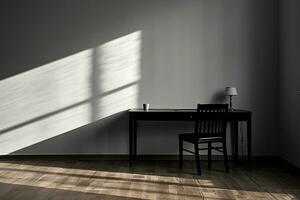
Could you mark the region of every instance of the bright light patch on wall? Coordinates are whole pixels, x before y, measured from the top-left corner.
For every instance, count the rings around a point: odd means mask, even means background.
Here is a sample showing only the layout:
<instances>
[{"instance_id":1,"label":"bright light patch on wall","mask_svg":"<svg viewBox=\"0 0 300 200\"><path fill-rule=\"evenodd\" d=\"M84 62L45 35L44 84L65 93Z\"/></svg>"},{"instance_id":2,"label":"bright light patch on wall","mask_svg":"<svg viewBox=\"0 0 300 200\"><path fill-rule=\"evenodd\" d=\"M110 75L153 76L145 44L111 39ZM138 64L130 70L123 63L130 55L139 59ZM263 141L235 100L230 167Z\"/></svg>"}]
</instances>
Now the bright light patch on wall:
<instances>
[{"instance_id":1,"label":"bright light patch on wall","mask_svg":"<svg viewBox=\"0 0 300 200\"><path fill-rule=\"evenodd\" d=\"M140 79L140 64L141 32L138 31L116 39L94 48L86 50L31 70L0 81L0 118L0 154L5 155L72 130L79 127L137 105L138 93L138 82Z\"/></svg>"},{"instance_id":2,"label":"bright light patch on wall","mask_svg":"<svg viewBox=\"0 0 300 200\"><path fill-rule=\"evenodd\" d=\"M107 95L99 99L98 104L99 105L98 110L100 110L99 115L100 118L103 118L127 109L137 107L138 93L138 84L134 84L134 85L126 87L126 88L120 90Z\"/></svg>"},{"instance_id":3,"label":"bright light patch on wall","mask_svg":"<svg viewBox=\"0 0 300 200\"><path fill-rule=\"evenodd\" d=\"M94 62L99 63L100 68L98 71L100 72L98 77L94 77L102 84L96 84L100 86L96 92L102 94L102 98L98 98L95 103L95 108L98 112L96 118L102 118L123 110L137 106L138 82L140 79L140 63L141 41L141 32L136 32L101 45L95 52L95 58L99 58Z\"/></svg>"}]
</instances>

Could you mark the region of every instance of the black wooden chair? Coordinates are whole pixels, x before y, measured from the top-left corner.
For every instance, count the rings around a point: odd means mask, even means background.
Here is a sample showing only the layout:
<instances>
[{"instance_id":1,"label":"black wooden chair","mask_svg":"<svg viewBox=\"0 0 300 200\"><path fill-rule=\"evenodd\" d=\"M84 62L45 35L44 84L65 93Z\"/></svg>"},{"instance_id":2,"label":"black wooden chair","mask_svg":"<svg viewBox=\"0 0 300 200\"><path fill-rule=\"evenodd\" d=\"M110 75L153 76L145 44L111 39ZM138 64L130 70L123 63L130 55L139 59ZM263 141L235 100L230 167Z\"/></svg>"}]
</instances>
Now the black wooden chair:
<instances>
[{"instance_id":1,"label":"black wooden chair","mask_svg":"<svg viewBox=\"0 0 300 200\"><path fill-rule=\"evenodd\" d=\"M228 104L197 104L197 113L195 121L195 127L194 132L190 133L183 133L178 135L179 139L179 168L182 169L183 165L183 151L186 151L190 153L195 154L196 165L198 174L201 175L201 171L199 155L199 150L208 150L208 167L211 168L211 151L216 150L223 153L224 157L225 166L226 172L229 172L227 151L226 144L226 126L227 122L226 118L226 114L228 111ZM193 143L194 147L194 151L183 148L183 142ZM199 144L204 144L202 143L207 143L207 148L199 148ZM221 143L223 145L218 147L214 145L217 143Z\"/></svg>"}]
</instances>

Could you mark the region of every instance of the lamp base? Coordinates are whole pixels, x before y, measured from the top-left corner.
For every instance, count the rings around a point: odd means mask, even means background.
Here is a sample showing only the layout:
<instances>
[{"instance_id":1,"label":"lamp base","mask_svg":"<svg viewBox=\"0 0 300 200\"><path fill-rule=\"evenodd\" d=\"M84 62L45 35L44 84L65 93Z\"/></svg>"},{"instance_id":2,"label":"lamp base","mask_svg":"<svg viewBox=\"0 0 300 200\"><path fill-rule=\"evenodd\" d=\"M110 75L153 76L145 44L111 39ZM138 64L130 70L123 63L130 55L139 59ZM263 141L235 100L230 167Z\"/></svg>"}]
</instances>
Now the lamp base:
<instances>
[{"instance_id":1,"label":"lamp base","mask_svg":"<svg viewBox=\"0 0 300 200\"><path fill-rule=\"evenodd\" d=\"M233 107L232 106L232 95L229 96L230 98L229 111L234 111Z\"/></svg>"}]
</instances>

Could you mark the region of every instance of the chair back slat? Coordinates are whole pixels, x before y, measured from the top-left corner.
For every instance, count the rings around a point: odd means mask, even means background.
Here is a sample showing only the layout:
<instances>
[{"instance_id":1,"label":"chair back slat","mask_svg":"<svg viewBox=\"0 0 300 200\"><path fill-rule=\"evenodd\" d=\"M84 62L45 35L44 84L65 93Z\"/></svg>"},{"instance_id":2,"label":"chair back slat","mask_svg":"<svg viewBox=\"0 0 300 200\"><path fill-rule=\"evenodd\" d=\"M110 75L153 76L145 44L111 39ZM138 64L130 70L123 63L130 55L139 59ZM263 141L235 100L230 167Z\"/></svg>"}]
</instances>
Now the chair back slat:
<instances>
[{"instance_id":1,"label":"chair back slat","mask_svg":"<svg viewBox=\"0 0 300 200\"><path fill-rule=\"evenodd\" d=\"M195 134L199 134L199 137L203 138L208 137L225 137L226 129L226 115L221 115L228 112L228 104L198 104L197 106L197 110L198 116L195 123Z\"/></svg>"}]
</instances>

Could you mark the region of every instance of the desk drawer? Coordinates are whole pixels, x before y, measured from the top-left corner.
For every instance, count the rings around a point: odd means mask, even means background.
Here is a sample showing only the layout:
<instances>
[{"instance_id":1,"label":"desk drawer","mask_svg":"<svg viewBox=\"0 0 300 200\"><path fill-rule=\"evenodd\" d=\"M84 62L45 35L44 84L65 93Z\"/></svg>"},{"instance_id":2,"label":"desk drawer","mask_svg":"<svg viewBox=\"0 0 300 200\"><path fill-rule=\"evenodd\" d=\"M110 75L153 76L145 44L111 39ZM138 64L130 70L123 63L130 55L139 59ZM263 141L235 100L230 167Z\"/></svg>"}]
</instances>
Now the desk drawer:
<instances>
[{"instance_id":1,"label":"desk drawer","mask_svg":"<svg viewBox=\"0 0 300 200\"><path fill-rule=\"evenodd\" d=\"M196 113L178 112L167 113L165 112L160 113L154 112L150 112L144 113L146 112L142 112L140 113L131 113L131 116L137 119L137 120L141 120L158 121L193 121L194 119L194 114Z\"/></svg>"}]
</instances>

